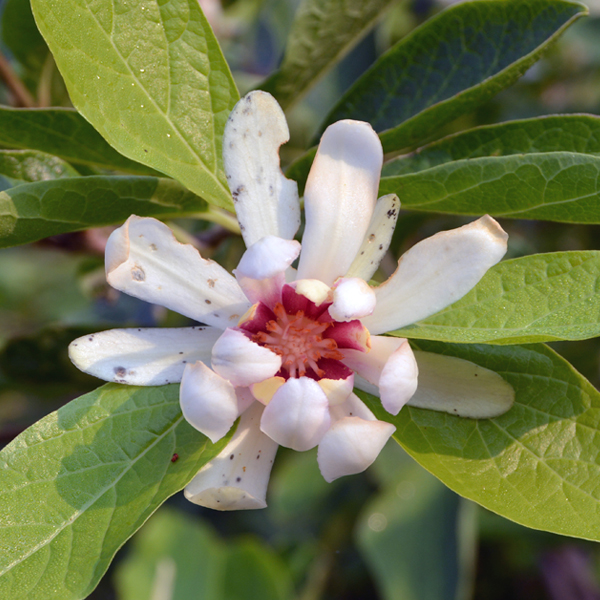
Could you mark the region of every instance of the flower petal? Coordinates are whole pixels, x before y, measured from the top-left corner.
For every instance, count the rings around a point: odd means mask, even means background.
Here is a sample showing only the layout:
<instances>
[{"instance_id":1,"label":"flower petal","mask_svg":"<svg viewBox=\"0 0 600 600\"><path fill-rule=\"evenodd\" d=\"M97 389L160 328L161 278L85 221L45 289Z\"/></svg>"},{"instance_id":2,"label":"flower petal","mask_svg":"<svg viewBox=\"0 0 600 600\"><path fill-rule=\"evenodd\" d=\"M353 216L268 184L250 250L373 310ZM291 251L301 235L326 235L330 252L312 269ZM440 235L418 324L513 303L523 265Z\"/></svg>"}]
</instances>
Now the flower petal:
<instances>
[{"instance_id":1,"label":"flower petal","mask_svg":"<svg viewBox=\"0 0 600 600\"><path fill-rule=\"evenodd\" d=\"M361 246L357 254L345 277L358 277L368 282L378 268L381 261L389 247L396 224L400 208L400 202L396 194L390 194L380 198L376 203L373 215Z\"/></svg>"},{"instance_id":2,"label":"flower petal","mask_svg":"<svg viewBox=\"0 0 600 600\"><path fill-rule=\"evenodd\" d=\"M475 286L489 268L501 260L507 249L507 235L493 218L485 216L474 222L453 230L439 233L417 244L403 255L394 274L383 284L375 289L377 304L373 313L363 319L364 325L374 334L390 331L415 322L436 313L459 299Z\"/></svg>"},{"instance_id":3,"label":"flower petal","mask_svg":"<svg viewBox=\"0 0 600 600\"><path fill-rule=\"evenodd\" d=\"M212 367L220 375L231 382L235 386L248 386L274 376L279 370L282 364L281 357L265 347L259 345L248 338L242 331L234 329L226 329L214 345L212 352Z\"/></svg>"},{"instance_id":4,"label":"flower petal","mask_svg":"<svg viewBox=\"0 0 600 600\"><path fill-rule=\"evenodd\" d=\"M338 421L346 417L360 417L362 420L371 421L377 420L375 416L359 397L352 392L342 404L330 405L330 414L333 421Z\"/></svg>"},{"instance_id":5,"label":"flower petal","mask_svg":"<svg viewBox=\"0 0 600 600\"><path fill-rule=\"evenodd\" d=\"M179 243L166 225L154 219L131 216L124 225L113 232L108 239L105 256L107 280L112 287L148 302L161 305L191 318L223 329L237 321L250 305L234 277L215 262L203 259L193 246Z\"/></svg>"},{"instance_id":6,"label":"flower petal","mask_svg":"<svg viewBox=\"0 0 600 600\"><path fill-rule=\"evenodd\" d=\"M133 385L152 386L180 382L185 366L198 361L209 362L213 345L223 332L219 329L210 327L191 327L187 328L116 329L83 336L73 341L69 347L69 355L73 363L81 370L106 381L112 381Z\"/></svg>"},{"instance_id":7,"label":"flower petal","mask_svg":"<svg viewBox=\"0 0 600 600\"><path fill-rule=\"evenodd\" d=\"M492 418L501 415L510 409L514 402L514 388L498 374L464 359L426 352L414 351L419 369L419 383L416 393L408 403L411 406L444 412L455 415L477 419Z\"/></svg>"},{"instance_id":8,"label":"flower petal","mask_svg":"<svg viewBox=\"0 0 600 600\"><path fill-rule=\"evenodd\" d=\"M335 422L323 437L318 447L317 459L321 473L327 482L331 482L339 477L358 473L363 471L372 464L395 430L393 425L378 420L368 421L355 416L344 418Z\"/></svg>"},{"instance_id":9,"label":"flower petal","mask_svg":"<svg viewBox=\"0 0 600 600\"><path fill-rule=\"evenodd\" d=\"M223 148L224 166L244 240L247 248L269 234L291 240L300 226L300 207L296 182L285 178L280 170L279 147L289 140L289 132L284 113L272 96L266 92L255 91L248 94L237 103L230 115L225 128Z\"/></svg>"},{"instance_id":10,"label":"flower petal","mask_svg":"<svg viewBox=\"0 0 600 600\"><path fill-rule=\"evenodd\" d=\"M362 324L360 320L355 320L344 322L335 322L323 333L323 337L335 340L339 349L353 349L363 352L368 352L371 347L371 337L369 332Z\"/></svg>"},{"instance_id":11,"label":"flower petal","mask_svg":"<svg viewBox=\"0 0 600 600\"><path fill-rule=\"evenodd\" d=\"M306 377L301 377L297 379L291 378L276 391L263 413L261 424L261 430L267 435L280 444L298 451L308 450L318 444L330 425L329 405L327 397L316 381Z\"/></svg>"},{"instance_id":12,"label":"flower petal","mask_svg":"<svg viewBox=\"0 0 600 600\"><path fill-rule=\"evenodd\" d=\"M396 415L414 394L417 387L418 369L413 352L406 339L377 336L371 336L372 347L370 353L364 353L353 350L344 350L344 363L355 371L359 375L378 388L377 394L381 399L383 407L391 414ZM362 388L357 379L357 386Z\"/></svg>"},{"instance_id":13,"label":"flower petal","mask_svg":"<svg viewBox=\"0 0 600 600\"><path fill-rule=\"evenodd\" d=\"M334 379L322 378L318 380L318 383L326 395L330 406L337 405L344 403L352 392L354 387L354 374L352 373L343 379Z\"/></svg>"},{"instance_id":14,"label":"flower petal","mask_svg":"<svg viewBox=\"0 0 600 600\"><path fill-rule=\"evenodd\" d=\"M273 308L277 302L281 302L281 291L285 281L285 274L287 269L298 256L300 252L300 243L294 240L287 240L274 236L266 236L248 248L242 257L238 266L234 271L235 276L248 299L252 302L262 302Z\"/></svg>"},{"instance_id":15,"label":"flower petal","mask_svg":"<svg viewBox=\"0 0 600 600\"><path fill-rule=\"evenodd\" d=\"M337 278L346 274L360 247L370 222L376 201L383 156L381 144L377 135L369 124L345 119L329 126L323 135L307 181L304 194L306 225L302 241L303 248L298 269L298 279L318 279L331 286Z\"/></svg>"},{"instance_id":16,"label":"flower petal","mask_svg":"<svg viewBox=\"0 0 600 600\"><path fill-rule=\"evenodd\" d=\"M221 453L204 466L186 487L184 493L188 500L199 505L218 510L258 509L266 507L266 494L269 477L278 444L260 431L259 425L263 407L260 403L256 402L242 414L234 435Z\"/></svg>"},{"instance_id":17,"label":"flower petal","mask_svg":"<svg viewBox=\"0 0 600 600\"><path fill-rule=\"evenodd\" d=\"M371 287L362 279L356 278L342 278L333 289L333 302L329 309L329 314L337 321L348 321L364 317L372 313L376 304L376 298L375 293Z\"/></svg>"},{"instance_id":18,"label":"flower petal","mask_svg":"<svg viewBox=\"0 0 600 600\"><path fill-rule=\"evenodd\" d=\"M180 390L180 404L184 417L192 426L215 442L222 438L229 430L239 415L240 409L235 389L231 383L213 371L201 361L191 365L187 365L183 374Z\"/></svg>"}]
</instances>

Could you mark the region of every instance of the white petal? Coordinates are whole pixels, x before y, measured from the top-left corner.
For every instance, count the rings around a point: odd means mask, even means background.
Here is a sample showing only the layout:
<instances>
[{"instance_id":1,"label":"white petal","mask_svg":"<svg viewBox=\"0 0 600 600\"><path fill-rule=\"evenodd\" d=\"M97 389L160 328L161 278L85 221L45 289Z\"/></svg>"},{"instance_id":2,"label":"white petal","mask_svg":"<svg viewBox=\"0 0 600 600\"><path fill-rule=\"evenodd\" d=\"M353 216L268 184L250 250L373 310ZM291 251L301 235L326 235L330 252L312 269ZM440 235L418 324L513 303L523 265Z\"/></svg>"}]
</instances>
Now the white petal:
<instances>
[{"instance_id":1,"label":"white petal","mask_svg":"<svg viewBox=\"0 0 600 600\"><path fill-rule=\"evenodd\" d=\"M184 417L192 426L215 442L222 438L228 432L240 413L236 391L231 383L213 371L202 362L198 362L192 365L187 365L182 378L180 389L180 404Z\"/></svg>"},{"instance_id":2,"label":"white petal","mask_svg":"<svg viewBox=\"0 0 600 600\"><path fill-rule=\"evenodd\" d=\"M378 268L381 261L389 247L396 224L400 208L400 202L396 194L390 194L380 198L377 202L371 221L360 248L346 275L348 277L359 277L368 282Z\"/></svg>"},{"instance_id":3,"label":"white petal","mask_svg":"<svg viewBox=\"0 0 600 600\"><path fill-rule=\"evenodd\" d=\"M298 451L305 451L317 445L329 427L331 421L328 408L329 404L327 397L316 381L306 377L296 379L292 378L278 389L265 409L261 421L261 430L274 440L280 444Z\"/></svg>"},{"instance_id":4,"label":"white petal","mask_svg":"<svg viewBox=\"0 0 600 600\"><path fill-rule=\"evenodd\" d=\"M371 351L367 353L351 350L344 350L344 363L359 375L378 388L375 392L381 399L383 407L391 414L396 415L414 394L418 383L418 367L412 350L406 339L380 336L371 336ZM358 380L356 385L362 389Z\"/></svg>"},{"instance_id":5,"label":"white petal","mask_svg":"<svg viewBox=\"0 0 600 600\"><path fill-rule=\"evenodd\" d=\"M474 222L453 230L439 233L417 244L402 256L395 272L385 283L375 289L377 304L373 314L364 319L363 324L374 334L390 331L415 322L436 313L459 299L475 286L489 268L501 260L507 249L507 235L493 218L485 216Z\"/></svg>"},{"instance_id":6,"label":"white petal","mask_svg":"<svg viewBox=\"0 0 600 600\"><path fill-rule=\"evenodd\" d=\"M348 321L364 317L372 313L376 304L376 298L375 293L371 287L362 279L356 278L343 278L338 282L333 291L333 303L329 308L329 314L337 321Z\"/></svg>"},{"instance_id":7,"label":"white petal","mask_svg":"<svg viewBox=\"0 0 600 600\"><path fill-rule=\"evenodd\" d=\"M156 219L131 216L122 227L114 231L108 239L105 256L107 280L112 287L143 300L166 307L188 317L223 329L237 321L250 305L234 277L215 262L203 259L194 247L177 242L170 229Z\"/></svg>"},{"instance_id":8,"label":"white petal","mask_svg":"<svg viewBox=\"0 0 600 600\"><path fill-rule=\"evenodd\" d=\"M248 94L237 103L229 117L224 134L223 152L224 164L242 234L247 248L268 234L291 240L300 226L300 209L296 182L286 179L280 170L279 147L289 140L289 132L283 111L271 95L261 91L255 91Z\"/></svg>"},{"instance_id":9,"label":"white petal","mask_svg":"<svg viewBox=\"0 0 600 600\"><path fill-rule=\"evenodd\" d=\"M332 291L330 287L317 279L301 279L294 282L293 286L296 293L305 297L311 301L317 306L326 301L331 301Z\"/></svg>"},{"instance_id":10,"label":"white petal","mask_svg":"<svg viewBox=\"0 0 600 600\"><path fill-rule=\"evenodd\" d=\"M417 391L408 404L412 406L445 412L455 415L477 419L496 417L508 411L514 402L514 389L499 374L463 359L426 352L416 351L415 355L419 369L419 383Z\"/></svg>"},{"instance_id":11,"label":"white petal","mask_svg":"<svg viewBox=\"0 0 600 600\"><path fill-rule=\"evenodd\" d=\"M334 379L322 378L317 382L326 395L330 406L338 405L346 402L354 387L354 374L350 374L346 379Z\"/></svg>"},{"instance_id":12,"label":"white petal","mask_svg":"<svg viewBox=\"0 0 600 600\"><path fill-rule=\"evenodd\" d=\"M220 329L209 327L190 327L186 328L118 329L87 335L74 340L69 347L69 355L73 363L81 370L106 381L145 386L169 384L180 381L186 365L197 361L210 362L212 347L222 333Z\"/></svg>"},{"instance_id":13,"label":"white petal","mask_svg":"<svg viewBox=\"0 0 600 600\"><path fill-rule=\"evenodd\" d=\"M359 397L352 392L348 397L345 402L336 405L330 406L330 414L333 421L337 421L347 417L360 417L362 420L371 421L377 420L375 416Z\"/></svg>"},{"instance_id":14,"label":"white petal","mask_svg":"<svg viewBox=\"0 0 600 600\"><path fill-rule=\"evenodd\" d=\"M231 382L235 386L248 386L274 376L279 370L282 364L281 357L267 348L263 347L252 341L241 331L233 329L227 329L213 346L212 355L212 367L220 375Z\"/></svg>"},{"instance_id":15,"label":"white petal","mask_svg":"<svg viewBox=\"0 0 600 600\"><path fill-rule=\"evenodd\" d=\"M306 183L304 198L306 219L306 226L302 241L302 250L298 270L298 279L318 279L331 286L338 277L346 274L360 247L370 222L376 201L383 156L381 144L377 135L368 123L345 120L332 124L324 133Z\"/></svg>"},{"instance_id":16,"label":"white petal","mask_svg":"<svg viewBox=\"0 0 600 600\"><path fill-rule=\"evenodd\" d=\"M262 302L273 308L276 303L281 301L281 290L286 278L286 271L300 253L300 243L294 240L287 240L273 236L266 236L248 248L242 257L238 266L234 273L247 298L253 303Z\"/></svg>"},{"instance_id":17,"label":"white petal","mask_svg":"<svg viewBox=\"0 0 600 600\"><path fill-rule=\"evenodd\" d=\"M367 421L357 417L346 417L334 423L324 436L319 445L317 458L320 470L325 480L330 482L342 476L358 473L363 471L372 464L395 430L393 425L380 421Z\"/></svg>"},{"instance_id":18,"label":"white petal","mask_svg":"<svg viewBox=\"0 0 600 600\"><path fill-rule=\"evenodd\" d=\"M200 470L184 490L186 498L196 504L218 510L258 509L266 507L266 494L269 477L278 444L260 431L259 425L263 406L256 402L243 413L234 435L223 451Z\"/></svg>"}]
</instances>

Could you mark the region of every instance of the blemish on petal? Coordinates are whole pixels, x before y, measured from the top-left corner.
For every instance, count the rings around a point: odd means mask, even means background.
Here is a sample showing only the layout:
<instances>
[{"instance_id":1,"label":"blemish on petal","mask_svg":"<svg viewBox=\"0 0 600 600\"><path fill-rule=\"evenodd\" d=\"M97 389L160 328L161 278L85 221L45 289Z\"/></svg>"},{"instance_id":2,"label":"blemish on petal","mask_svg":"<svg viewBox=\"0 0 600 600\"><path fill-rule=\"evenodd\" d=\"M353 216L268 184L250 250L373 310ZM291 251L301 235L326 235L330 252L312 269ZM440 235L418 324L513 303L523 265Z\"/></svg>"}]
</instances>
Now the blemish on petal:
<instances>
[{"instance_id":1,"label":"blemish on petal","mask_svg":"<svg viewBox=\"0 0 600 600\"><path fill-rule=\"evenodd\" d=\"M214 279L208 279L207 281L208 285L210 288L214 288L216 280Z\"/></svg>"},{"instance_id":2,"label":"blemish on petal","mask_svg":"<svg viewBox=\"0 0 600 600\"><path fill-rule=\"evenodd\" d=\"M150 249L153 251L157 251L158 249L156 245L157 244L152 243L151 245L150 243Z\"/></svg>"},{"instance_id":3,"label":"blemish on petal","mask_svg":"<svg viewBox=\"0 0 600 600\"><path fill-rule=\"evenodd\" d=\"M114 372L117 377L122 378L126 375L127 371L126 368L122 367L123 366L119 366L114 368Z\"/></svg>"},{"instance_id":4,"label":"blemish on petal","mask_svg":"<svg viewBox=\"0 0 600 600\"><path fill-rule=\"evenodd\" d=\"M139 281L141 282L145 280L146 276L144 271L142 267L138 265L136 265L131 269L131 273L132 277L135 281Z\"/></svg>"},{"instance_id":5,"label":"blemish on petal","mask_svg":"<svg viewBox=\"0 0 600 600\"><path fill-rule=\"evenodd\" d=\"M205 303L210 305L211 304L212 304L211 300L207 299L205 299Z\"/></svg>"}]
</instances>

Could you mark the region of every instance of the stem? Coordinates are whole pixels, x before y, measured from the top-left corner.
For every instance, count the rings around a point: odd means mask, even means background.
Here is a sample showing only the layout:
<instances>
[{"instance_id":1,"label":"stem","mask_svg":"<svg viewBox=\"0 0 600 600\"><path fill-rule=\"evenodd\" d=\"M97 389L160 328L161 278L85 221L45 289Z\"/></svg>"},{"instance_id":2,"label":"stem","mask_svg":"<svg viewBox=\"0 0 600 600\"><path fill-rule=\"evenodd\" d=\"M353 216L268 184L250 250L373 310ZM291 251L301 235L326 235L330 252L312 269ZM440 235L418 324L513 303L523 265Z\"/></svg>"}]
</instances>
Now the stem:
<instances>
[{"instance_id":1,"label":"stem","mask_svg":"<svg viewBox=\"0 0 600 600\"><path fill-rule=\"evenodd\" d=\"M38 106L42 108L51 106L52 98L52 81L54 69L54 61L52 53L48 52L47 56L41 71L40 78L37 89Z\"/></svg>"},{"instance_id":2,"label":"stem","mask_svg":"<svg viewBox=\"0 0 600 600\"><path fill-rule=\"evenodd\" d=\"M15 99L15 105L30 108L35 107L35 100L13 69L9 62L4 55L0 52L0 76L4 81L9 89L12 93Z\"/></svg>"}]
</instances>

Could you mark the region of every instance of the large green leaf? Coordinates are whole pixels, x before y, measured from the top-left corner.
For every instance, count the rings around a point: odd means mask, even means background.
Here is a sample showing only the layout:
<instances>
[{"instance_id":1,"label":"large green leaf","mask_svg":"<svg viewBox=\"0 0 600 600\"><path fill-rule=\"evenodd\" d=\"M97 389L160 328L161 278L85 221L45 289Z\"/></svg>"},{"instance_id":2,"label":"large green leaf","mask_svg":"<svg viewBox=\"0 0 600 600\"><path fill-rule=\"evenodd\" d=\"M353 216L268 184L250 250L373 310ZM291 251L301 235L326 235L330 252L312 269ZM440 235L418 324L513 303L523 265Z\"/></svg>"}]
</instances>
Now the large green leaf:
<instances>
[{"instance_id":1,"label":"large green leaf","mask_svg":"<svg viewBox=\"0 0 600 600\"><path fill-rule=\"evenodd\" d=\"M356 534L358 547L366 562L384 600L467 600L470 596L476 546L475 505L464 501L414 462L408 464L396 463L395 468L388 464L395 476L373 500L367 504L358 520ZM377 464L385 457L379 456Z\"/></svg>"},{"instance_id":2,"label":"large green leaf","mask_svg":"<svg viewBox=\"0 0 600 600\"><path fill-rule=\"evenodd\" d=\"M337 62L364 36L385 7L389 5L391 0L304 0L298 9L288 40L284 56L280 68L259 87L273 94L284 110L289 109Z\"/></svg>"},{"instance_id":3,"label":"large green leaf","mask_svg":"<svg viewBox=\"0 0 600 600\"><path fill-rule=\"evenodd\" d=\"M1 452L0 541L0 597L16 600L73 600L86 597L95 586L119 548L167 498L184 487L202 465L212 458L222 445L212 446L184 420L179 409L178 385L155 388L138 388L110 384L81 397L36 423ZM175 452L179 460L171 462Z\"/></svg>"},{"instance_id":4,"label":"large green leaf","mask_svg":"<svg viewBox=\"0 0 600 600\"><path fill-rule=\"evenodd\" d=\"M517 80L540 56L545 49L575 20L588 12L583 5L565 0L531 0L524 2L509 0L484 0L459 3L427 21L380 58L340 100L325 120L323 127L338 120L349 118L369 121L380 134L386 152L413 146L438 132L441 126L474 108Z\"/></svg>"},{"instance_id":5,"label":"large green leaf","mask_svg":"<svg viewBox=\"0 0 600 600\"><path fill-rule=\"evenodd\" d=\"M32 0L32 7L36 21L53 54L67 86L73 104L98 130L114 148L126 156L174 177L195 193L223 207L232 207L231 196L222 167L222 135L227 117L239 96L218 44L196 0L174 0L170 2L148 0L123 3L110 0L100 0L90 3L83 0Z\"/></svg>"},{"instance_id":6,"label":"large green leaf","mask_svg":"<svg viewBox=\"0 0 600 600\"><path fill-rule=\"evenodd\" d=\"M600 223L600 156L567 152L550 152L546 153L465 159L447 163L412 174L381 178L380 194L396 193L401 199L403 207L421 211L468 215L479 215L487 213L493 216L544 220L575 223Z\"/></svg>"},{"instance_id":7,"label":"large green leaf","mask_svg":"<svg viewBox=\"0 0 600 600\"><path fill-rule=\"evenodd\" d=\"M19 109L0 107L0 145L5 147L36 150L57 156L72 163L145 175L156 173L152 169L128 159L113 149L83 117L73 109Z\"/></svg>"},{"instance_id":8,"label":"large green leaf","mask_svg":"<svg viewBox=\"0 0 600 600\"><path fill-rule=\"evenodd\" d=\"M395 418L386 413L377 399L360 392L380 418L396 425L395 439L423 466L456 492L505 517L529 527L581 538L600 541L600 465L597 459L597 440L600 434L600 393L564 359L543 345L515 346L447 345L431 342L415 342L415 348L463 358L499 373L515 389L515 405L501 417L488 420L474 420L407 406Z\"/></svg>"},{"instance_id":9,"label":"large green leaf","mask_svg":"<svg viewBox=\"0 0 600 600\"><path fill-rule=\"evenodd\" d=\"M385 163L382 173L383 177L408 174L452 161L490 156L498 156L550 152L573 152L585 154L600 154L600 117L589 115L559 115L520 120L480 127L447 137L424 147L413 153Z\"/></svg>"},{"instance_id":10,"label":"large green leaf","mask_svg":"<svg viewBox=\"0 0 600 600\"><path fill-rule=\"evenodd\" d=\"M163 509L157 513L134 539L130 553L116 571L116 581L120 600L154 600L158 598L182 600L289 600L292 587L288 570L279 557L269 548L254 538L222 540L201 520Z\"/></svg>"},{"instance_id":11,"label":"large green leaf","mask_svg":"<svg viewBox=\"0 0 600 600\"><path fill-rule=\"evenodd\" d=\"M153 177L123 177L94 176L63 179L20 185L0 193L0 248L27 243L50 236L94 227L121 223L132 214L170 218L194 214L207 210L206 202L173 180Z\"/></svg>"},{"instance_id":12,"label":"large green leaf","mask_svg":"<svg viewBox=\"0 0 600 600\"><path fill-rule=\"evenodd\" d=\"M473 290L454 304L434 315L416 323L391 333L403 337L461 343L484 343L507 344L584 339L600 335L600 252L594 251L541 254L505 261L491 268Z\"/></svg>"}]
</instances>

